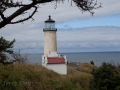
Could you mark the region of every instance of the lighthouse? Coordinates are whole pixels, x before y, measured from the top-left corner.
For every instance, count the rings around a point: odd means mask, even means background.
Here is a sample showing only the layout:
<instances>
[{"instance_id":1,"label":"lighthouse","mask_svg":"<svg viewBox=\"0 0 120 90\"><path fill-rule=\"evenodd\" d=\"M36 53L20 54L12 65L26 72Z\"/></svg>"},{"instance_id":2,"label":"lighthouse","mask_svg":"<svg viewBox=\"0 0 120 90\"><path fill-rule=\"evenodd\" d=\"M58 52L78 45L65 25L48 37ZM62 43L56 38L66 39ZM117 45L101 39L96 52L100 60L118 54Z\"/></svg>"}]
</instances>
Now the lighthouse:
<instances>
[{"instance_id":1,"label":"lighthouse","mask_svg":"<svg viewBox=\"0 0 120 90\"><path fill-rule=\"evenodd\" d=\"M58 73L61 74L67 74L67 62L66 55L62 55L58 54L57 49L57 38L56 34L57 32L57 28L55 28L55 21L51 19L51 18L50 14L48 18L45 22L45 26L43 30L44 34L44 55L42 55L42 66L46 67L48 69L53 70L53 71Z\"/></svg>"},{"instance_id":2,"label":"lighthouse","mask_svg":"<svg viewBox=\"0 0 120 90\"><path fill-rule=\"evenodd\" d=\"M56 35L57 29L55 27L55 21L51 19L51 17L49 14L49 19L45 21L45 28L43 29L44 33L44 56L46 56L50 54L52 52L57 52L57 46Z\"/></svg>"}]
</instances>

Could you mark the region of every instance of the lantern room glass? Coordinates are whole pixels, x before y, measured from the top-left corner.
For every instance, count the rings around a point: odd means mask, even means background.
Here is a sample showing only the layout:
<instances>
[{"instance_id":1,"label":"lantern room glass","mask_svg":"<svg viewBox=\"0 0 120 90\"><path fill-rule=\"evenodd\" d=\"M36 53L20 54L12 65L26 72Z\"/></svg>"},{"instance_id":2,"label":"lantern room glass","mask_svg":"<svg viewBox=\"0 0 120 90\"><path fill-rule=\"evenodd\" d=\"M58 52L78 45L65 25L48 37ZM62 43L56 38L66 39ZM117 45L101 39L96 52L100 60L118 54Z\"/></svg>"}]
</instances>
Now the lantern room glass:
<instances>
[{"instance_id":1,"label":"lantern room glass","mask_svg":"<svg viewBox=\"0 0 120 90\"><path fill-rule=\"evenodd\" d=\"M55 29L55 23L53 22L46 22L45 24L45 28L47 29L51 29L49 30L54 29Z\"/></svg>"}]
</instances>

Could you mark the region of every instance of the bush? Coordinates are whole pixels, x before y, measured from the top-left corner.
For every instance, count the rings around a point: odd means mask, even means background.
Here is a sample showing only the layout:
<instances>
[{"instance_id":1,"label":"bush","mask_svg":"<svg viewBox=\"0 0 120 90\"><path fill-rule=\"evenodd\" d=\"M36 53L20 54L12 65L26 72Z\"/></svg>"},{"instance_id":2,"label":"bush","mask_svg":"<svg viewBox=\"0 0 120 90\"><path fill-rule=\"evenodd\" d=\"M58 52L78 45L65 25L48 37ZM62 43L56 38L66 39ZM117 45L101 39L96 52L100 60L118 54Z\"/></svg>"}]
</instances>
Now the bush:
<instances>
[{"instance_id":1,"label":"bush","mask_svg":"<svg viewBox=\"0 0 120 90\"><path fill-rule=\"evenodd\" d=\"M25 64L23 63L27 63L28 59L27 60L27 55L22 55L19 50L18 52L14 52L12 55L12 56L14 60L11 60L14 62L21 63Z\"/></svg>"},{"instance_id":2,"label":"bush","mask_svg":"<svg viewBox=\"0 0 120 90\"><path fill-rule=\"evenodd\" d=\"M94 65L94 62L92 61L90 61L90 64Z\"/></svg>"},{"instance_id":3,"label":"bush","mask_svg":"<svg viewBox=\"0 0 120 90\"><path fill-rule=\"evenodd\" d=\"M115 66L109 63L104 63L106 62L102 63L102 64L99 68L95 69L93 69L91 73L93 76L93 77L90 81L90 90L120 90L120 73L117 71Z\"/></svg>"}]
</instances>

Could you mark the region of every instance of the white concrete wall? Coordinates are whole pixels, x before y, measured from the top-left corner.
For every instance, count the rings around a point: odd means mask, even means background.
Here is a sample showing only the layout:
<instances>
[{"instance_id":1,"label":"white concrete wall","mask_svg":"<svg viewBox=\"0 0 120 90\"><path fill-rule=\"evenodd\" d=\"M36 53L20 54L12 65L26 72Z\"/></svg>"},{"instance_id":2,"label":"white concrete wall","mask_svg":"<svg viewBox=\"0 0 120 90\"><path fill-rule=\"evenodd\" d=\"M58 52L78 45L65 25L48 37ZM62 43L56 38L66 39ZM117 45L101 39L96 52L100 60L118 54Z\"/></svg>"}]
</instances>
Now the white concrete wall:
<instances>
[{"instance_id":1,"label":"white concrete wall","mask_svg":"<svg viewBox=\"0 0 120 90\"><path fill-rule=\"evenodd\" d=\"M42 66L45 66L46 68L47 60L47 56L46 58L43 54L42 56Z\"/></svg>"},{"instance_id":2,"label":"white concrete wall","mask_svg":"<svg viewBox=\"0 0 120 90\"><path fill-rule=\"evenodd\" d=\"M57 52L53 51L55 52L49 52L51 53L47 56L50 57L59 57L59 53L58 55Z\"/></svg>"},{"instance_id":3,"label":"white concrete wall","mask_svg":"<svg viewBox=\"0 0 120 90\"><path fill-rule=\"evenodd\" d=\"M66 75L67 73L67 62L66 55L61 55L64 57L65 61L65 63L63 64L47 64L48 62L47 57L43 55L42 56L42 66L43 66L49 69L54 71L55 72L59 73L60 74ZM58 53L57 56L60 56ZM53 53L52 52L52 54L53 54ZM49 55L48 54L48 56L49 56Z\"/></svg>"},{"instance_id":4,"label":"white concrete wall","mask_svg":"<svg viewBox=\"0 0 120 90\"><path fill-rule=\"evenodd\" d=\"M47 68L56 72L60 74L65 75L67 74L67 65L65 64L47 64L46 67Z\"/></svg>"},{"instance_id":5,"label":"white concrete wall","mask_svg":"<svg viewBox=\"0 0 120 90\"><path fill-rule=\"evenodd\" d=\"M56 31L44 31L44 56L46 56L50 54L50 52L57 52L57 46L56 35Z\"/></svg>"}]
</instances>

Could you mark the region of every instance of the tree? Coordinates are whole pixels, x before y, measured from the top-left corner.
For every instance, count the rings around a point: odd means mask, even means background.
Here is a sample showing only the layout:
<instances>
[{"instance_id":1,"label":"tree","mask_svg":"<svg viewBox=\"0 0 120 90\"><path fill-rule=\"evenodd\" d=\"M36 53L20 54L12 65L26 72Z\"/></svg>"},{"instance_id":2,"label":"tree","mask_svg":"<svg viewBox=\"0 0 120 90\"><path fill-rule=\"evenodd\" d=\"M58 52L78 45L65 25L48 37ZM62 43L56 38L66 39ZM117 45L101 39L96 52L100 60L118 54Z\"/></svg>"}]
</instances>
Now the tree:
<instances>
[{"instance_id":1,"label":"tree","mask_svg":"<svg viewBox=\"0 0 120 90\"><path fill-rule=\"evenodd\" d=\"M13 46L13 45L15 41L15 39L11 41L9 41L5 39L2 37L0 39L0 53L2 53L6 52L10 54L14 53L12 52L14 51L9 49L14 47Z\"/></svg>"},{"instance_id":2,"label":"tree","mask_svg":"<svg viewBox=\"0 0 120 90\"><path fill-rule=\"evenodd\" d=\"M12 55L12 56L14 60L12 60L13 62L22 63L22 64L27 63L28 59L26 54L24 55L20 53L20 49L18 52L14 52Z\"/></svg>"},{"instance_id":3,"label":"tree","mask_svg":"<svg viewBox=\"0 0 120 90\"><path fill-rule=\"evenodd\" d=\"M32 18L33 16L37 11L37 8L38 10L40 4L45 4L50 2L54 2L59 3L59 2L63 2L66 0L31 0L31 2L27 4L25 4L21 1L7 0L0 0L0 17L1 15L0 20L0 28L3 28L4 27L8 24L13 24L20 23L26 21L30 19L35 20ZM87 11L91 13L92 15L94 14L93 10L101 7L101 4L98 5L97 1L93 0L71 0L71 6L73 2L74 3L75 3L76 6L83 12ZM14 22L13 21L15 18L21 15L23 15L29 12L26 12L31 9L34 8L34 9L32 13L32 14L25 18L18 20ZM11 8L17 8L17 10L9 16L7 16L6 17L5 12L9 9ZM26 0L28 1L30 0Z\"/></svg>"},{"instance_id":4,"label":"tree","mask_svg":"<svg viewBox=\"0 0 120 90\"><path fill-rule=\"evenodd\" d=\"M14 47L13 46L13 45L15 41L15 39L11 41L9 41L5 39L2 37L0 39L0 63L5 64L7 63L5 63L6 59L6 55L3 53L6 53L13 54L13 50L9 49Z\"/></svg>"},{"instance_id":5,"label":"tree","mask_svg":"<svg viewBox=\"0 0 120 90\"><path fill-rule=\"evenodd\" d=\"M91 73L92 73L93 77L90 81L90 90L120 90L120 72L115 68L117 67L109 63L104 63L106 62L102 63L102 65L97 69L93 69Z\"/></svg>"}]
</instances>

